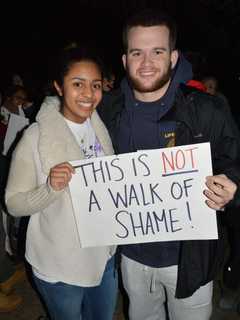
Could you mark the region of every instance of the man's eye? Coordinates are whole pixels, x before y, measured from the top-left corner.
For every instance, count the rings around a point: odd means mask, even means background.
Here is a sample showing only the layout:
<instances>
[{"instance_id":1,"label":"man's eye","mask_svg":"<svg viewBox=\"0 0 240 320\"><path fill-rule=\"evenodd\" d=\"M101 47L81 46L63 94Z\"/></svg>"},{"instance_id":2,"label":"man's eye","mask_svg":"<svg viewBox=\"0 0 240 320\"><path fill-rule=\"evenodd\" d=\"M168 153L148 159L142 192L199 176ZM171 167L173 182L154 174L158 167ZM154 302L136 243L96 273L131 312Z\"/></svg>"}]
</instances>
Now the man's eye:
<instances>
[{"instance_id":1,"label":"man's eye","mask_svg":"<svg viewBox=\"0 0 240 320\"><path fill-rule=\"evenodd\" d=\"M140 56L141 53L139 52L133 52L132 55L133 57L137 57Z\"/></svg>"}]
</instances>

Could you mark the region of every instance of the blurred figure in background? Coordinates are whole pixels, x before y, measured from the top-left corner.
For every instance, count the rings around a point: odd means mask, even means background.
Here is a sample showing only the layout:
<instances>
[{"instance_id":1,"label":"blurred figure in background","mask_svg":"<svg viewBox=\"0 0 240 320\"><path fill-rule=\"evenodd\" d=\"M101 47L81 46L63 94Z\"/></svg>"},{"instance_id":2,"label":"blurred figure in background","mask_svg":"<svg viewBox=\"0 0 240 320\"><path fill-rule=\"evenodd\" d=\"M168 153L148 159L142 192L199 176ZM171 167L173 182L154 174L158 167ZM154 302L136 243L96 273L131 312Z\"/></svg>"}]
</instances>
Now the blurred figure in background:
<instances>
[{"instance_id":1,"label":"blurred figure in background","mask_svg":"<svg viewBox=\"0 0 240 320\"><path fill-rule=\"evenodd\" d=\"M110 92L113 88L114 90L114 86L116 78L114 72L110 66L105 66L104 70L103 71L103 91L106 92Z\"/></svg>"},{"instance_id":2,"label":"blurred figure in background","mask_svg":"<svg viewBox=\"0 0 240 320\"><path fill-rule=\"evenodd\" d=\"M240 286L240 277L239 273L240 263L240 226L239 209L231 208L226 208L227 214L222 216L221 219L222 223L225 227L228 253L223 270L223 278L221 283L220 281L221 291L221 297L219 302L219 306L223 309L229 310L232 309L236 309L238 299L237 295L238 295L237 289L238 290ZM232 117L232 112L228 100L224 94L219 91L219 82L215 76L210 75L202 78L202 82L206 88L206 92L216 97L218 100L227 117L231 118L232 126L237 133L239 138L239 145L240 141L239 129L236 123ZM239 150L240 153L240 147Z\"/></svg>"},{"instance_id":3,"label":"blurred figure in background","mask_svg":"<svg viewBox=\"0 0 240 320\"><path fill-rule=\"evenodd\" d=\"M223 93L219 91L219 84L217 78L214 76L205 76L207 77L203 77L202 80L201 80L204 85L206 89L206 92L210 94L219 98L226 112L231 112L231 109L227 98Z\"/></svg>"},{"instance_id":4,"label":"blurred figure in background","mask_svg":"<svg viewBox=\"0 0 240 320\"><path fill-rule=\"evenodd\" d=\"M240 287L240 276L239 272L240 264L240 226L239 209L230 208L226 208L227 214L222 217L222 222L226 229L228 251L228 255L223 269L223 280L221 285L222 293L219 303L219 306L223 309L236 309L239 300L238 295L238 290ZM213 76L207 76L202 79L202 81L206 87L208 93L218 98L227 116L232 117L231 109L228 100L224 94L219 91L219 86L217 78ZM232 119L234 130L238 132L239 140L240 145L240 140L239 129L236 124L236 122ZM239 149L239 157L240 155L240 147Z\"/></svg>"},{"instance_id":5,"label":"blurred figure in background","mask_svg":"<svg viewBox=\"0 0 240 320\"><path fill-rule=\"evenodd\" d=\"M202 79L202 81L204 84L206 88L206 92L212 95L216 95L217 94L218 82L216 78L212 76L208 76L210 77L206 77Z\"/></svg>"}]
</instances>

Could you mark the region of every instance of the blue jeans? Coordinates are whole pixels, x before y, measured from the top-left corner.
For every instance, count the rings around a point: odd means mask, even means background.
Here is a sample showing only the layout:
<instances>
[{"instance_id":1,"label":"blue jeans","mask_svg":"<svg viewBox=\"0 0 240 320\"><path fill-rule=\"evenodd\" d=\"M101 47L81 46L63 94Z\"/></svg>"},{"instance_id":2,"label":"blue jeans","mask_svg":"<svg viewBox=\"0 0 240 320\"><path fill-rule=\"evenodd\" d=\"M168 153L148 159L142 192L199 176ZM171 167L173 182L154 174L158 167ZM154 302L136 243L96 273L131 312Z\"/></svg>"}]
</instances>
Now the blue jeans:
<instances>
[{"instance_id":1,"label":"blue jeans","mask_svg":"<svg viewBox=\"0 0 240 320\"><path fill-rule=\"evenodd\" d=\"M105 269L102 280L99 286L91 287L84 287L66 284L61 282L55 283L50 283L42 280L34 276L34 280L39 291L48 309L51 319L52 320L112 320L116 304L118 284L118 278L117 271L115 267L115 259L113 256L108 262Z\"/></svg>"}]
</instances>

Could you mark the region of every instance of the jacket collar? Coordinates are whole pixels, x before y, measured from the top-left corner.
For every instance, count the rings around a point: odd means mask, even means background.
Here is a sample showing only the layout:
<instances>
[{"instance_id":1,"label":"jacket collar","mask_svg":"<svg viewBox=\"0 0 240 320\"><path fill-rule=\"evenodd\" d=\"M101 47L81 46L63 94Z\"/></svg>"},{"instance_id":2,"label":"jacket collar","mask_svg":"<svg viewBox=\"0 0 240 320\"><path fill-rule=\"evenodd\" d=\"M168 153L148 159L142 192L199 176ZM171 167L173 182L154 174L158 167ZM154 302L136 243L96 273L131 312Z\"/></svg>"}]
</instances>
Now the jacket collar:
<instances>
[{"instance_id":1,"label":"jacket collar","mask_svg":"<svg viewBox=\"0 0 240 320\"><path fill-rule=\"evenodd\" d=\"M64 120L63 117L59 111L60 105L60 100L56 97L47 97L43 103L36 119L39 126L39 147L40 159L44 173L48 174L50 169L57 164L68 161L84 159L84 155L76 141L71 131ZM113 154L113 149L111 141L106 128L100 119L96 111L94 111L90 120L97 137L103 149L105 155L109 155Z\"/></svg>"}]
</instances>

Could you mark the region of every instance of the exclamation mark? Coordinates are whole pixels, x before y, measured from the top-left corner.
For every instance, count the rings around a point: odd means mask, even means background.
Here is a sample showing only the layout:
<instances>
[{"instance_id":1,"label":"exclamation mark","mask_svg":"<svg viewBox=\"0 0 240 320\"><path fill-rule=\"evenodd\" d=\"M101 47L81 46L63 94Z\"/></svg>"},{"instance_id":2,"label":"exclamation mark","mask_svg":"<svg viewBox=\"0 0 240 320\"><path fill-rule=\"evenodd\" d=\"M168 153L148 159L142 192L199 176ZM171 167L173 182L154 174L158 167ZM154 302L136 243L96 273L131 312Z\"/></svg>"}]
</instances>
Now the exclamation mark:
<instances>
[{"instance_id":1,"label":"exclamation mark","mask_svg":"<svg viewBox=\"0 0 240 320\"><path fill-rule=\"evenodd\" d=\"M190 207L188 201L186 202L188 217L191 222L192 220L191 216ZM191 224L191 228L195 228L192 226Z\"/></svg>"}]
</instances>

